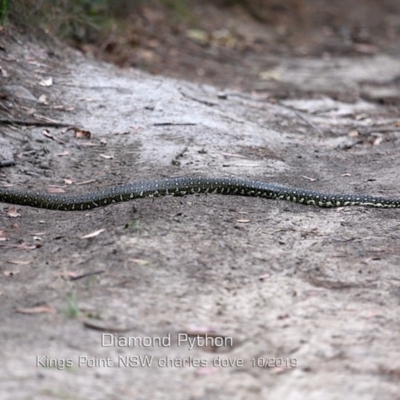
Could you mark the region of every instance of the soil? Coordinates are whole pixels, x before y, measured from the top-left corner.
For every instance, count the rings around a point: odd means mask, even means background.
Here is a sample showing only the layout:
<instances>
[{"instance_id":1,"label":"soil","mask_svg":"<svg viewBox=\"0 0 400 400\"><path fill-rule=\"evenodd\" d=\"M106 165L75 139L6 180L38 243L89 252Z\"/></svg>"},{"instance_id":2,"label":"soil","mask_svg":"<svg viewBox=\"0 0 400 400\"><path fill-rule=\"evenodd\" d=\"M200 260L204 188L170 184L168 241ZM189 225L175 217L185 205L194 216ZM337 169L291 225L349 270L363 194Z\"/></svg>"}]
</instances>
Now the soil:
<instances>
[{"instance_id":1,"label":"soil","mask_svg":"<svg viewBox=\"0 0 400 400\"><path fill-rule=\"evenodd\" d=\"M140 200L82 212L60 212L0 204L0 293L1 345L0 388L2 398L78 399L277 399L398 398L400 369L399 308L400 298L399 266L400 258L398 221L400 210L356 207L325 209L279 201L231 196L198 195ZM1 98L0 160L16 162L0 171L0 184L24 190L84 193L114 184L173 176L210 176L243 177L333 193L360 193L399 197L400 145L399 84L400 59L389 50L397 45L382 36L360 55L354 42L351 50L300 55L288 48L287 54L252 50L228 49L208 43L200 46L196 63L206 72L208 63L217 66L213 82L188 66L166 62L157 72L186 78L181 80L100 62L41 34L11 26L0 36ZM245 19L249 31L262 32L260 23L234 9L214 9L213 17L227 15L241 25ZM182 33L180 51L195 42ZM391 14L383 7L375 18L383 21ZM37 127L3 121L35 121Z\"/></svg>"}]
</instances>

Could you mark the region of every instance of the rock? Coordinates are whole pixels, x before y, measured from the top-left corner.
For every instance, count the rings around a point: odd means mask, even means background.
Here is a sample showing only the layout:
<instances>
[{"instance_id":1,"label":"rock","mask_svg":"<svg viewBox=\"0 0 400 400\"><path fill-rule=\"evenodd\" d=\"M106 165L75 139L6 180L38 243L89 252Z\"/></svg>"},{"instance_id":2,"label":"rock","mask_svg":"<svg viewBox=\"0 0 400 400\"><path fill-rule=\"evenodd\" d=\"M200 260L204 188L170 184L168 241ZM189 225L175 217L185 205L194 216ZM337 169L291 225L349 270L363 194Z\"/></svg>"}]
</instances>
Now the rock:
<instances>
[{"instance_id":1,"label":"rock","mask_svg":"<svg viewBox=\"0 0 400 400\"><path fill-rule=\"evenodd\" d=\"M37 99L29 90L22 86L18 85L7 85L3 87L3 88L7 95L17 98L33 101L37 102L38 100Z\"/></svg>"}]
</instances>

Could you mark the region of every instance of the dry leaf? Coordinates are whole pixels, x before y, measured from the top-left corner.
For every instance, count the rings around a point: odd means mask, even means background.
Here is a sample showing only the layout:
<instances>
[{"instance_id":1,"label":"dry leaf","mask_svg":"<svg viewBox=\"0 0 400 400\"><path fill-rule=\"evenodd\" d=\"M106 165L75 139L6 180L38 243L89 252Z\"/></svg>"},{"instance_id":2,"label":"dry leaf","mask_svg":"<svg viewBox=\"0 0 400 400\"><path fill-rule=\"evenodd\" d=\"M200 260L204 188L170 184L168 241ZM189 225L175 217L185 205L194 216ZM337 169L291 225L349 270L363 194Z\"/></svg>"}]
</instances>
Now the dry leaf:
<instances>
[{"instance_id":1,"label":"dry leaf","mask_svg":"<svg viewBox=\"0 0 400 400\"><path fill-rule=\"evenodd\" d=\"M26 250L34 250L41 247L42 246L38 244L36 245L29 245L25 243L22 243L16 247L19 249Z\"/></svg>"},{"instance_id":2,"label":"dry leaf","mask_svg":"<svg viewBox=\"0 0 400 400\"><path fill-rule=\"evenodd\" d=\"M362 120L366 119L370 116L369 115L365 113L363 113L355 115L355 120L359 121Z\"/></svg>"},{"instance_id":3,"label":"dry leaf","mask_svg":"<svg viewBox=\"0 0 400 400\"><path fill-rule=\"evenodd\" d=\"M11 217L16 218L22 215L18 213L16 207L14 206L10 206L8 210L7 215Z\"/></svg>"},{"instance_id":4,"label":"dry leaf","mask_svg":"<svg viewBox=\"0 0 400 400\"><path fill-rule=\"evenodd\" d=\"M38 98L38 102L41 104L48 105L47 99L46 95L42 95Z\"/></svg>"},{"instance_id":5,"label":"dry leaf","mask_svg":"<svg viewBox=\"0 0 400 400\"><path fill-rule=\"evenodd\" d=\"M302 177L305 179L306 179L312 182L316 181L318 179L309 177L303 175Z\"/></svg>"},{"instance_id":6,"label":"dry leaf","mask_svg":"<svg viewBox=\"0 0 400 400\"><path fill-rule=\"evenodd\" d=\"M0 241L5 241L7 240L6 231L0 231Z\"/></svg>"},{"instance_id":7,"label":"dry leaf","mask_svg":"<svg viewBox=\"0 0 400 400\"><path fill-rule=\"evenodd\" d=\"M133 258L128 260L131 261L141 265L145 265L149 264L149 261L147 260L141 259L137 259Z\"/></svg>"},{"instance_id":8,"label":"dry leaf","mask_svg":"<svg viewBox=\"0 0 400 400\"><path fill-rule=\"evenodd\" d=\"M281 81L282 79L282 72L283 72L281 67L277 67L269 70L264 71L259 74L260 79L263 80L268 80Z\"/></svg>"},{"instance_id":9,"label":"dry leaf","mask_svg":"<svg viewBox=\"0 0 400 400\"><path fill-rule=\"evenodd\" d=\"M157 55L156 54L153 50L149 50L145 49L137 48L136 51L138 55L138 58L146 62L147 63L151 63L158 59Z\"/></svg>"},{"instance_id":10,"label":"dry leaf","mask_svg":"<svg viewBox=\"0 0 400 400\"><path fill-rule=\"evenodd\" d=\"M42 131L42 134L47 137L54 140L54 136L51 134L50 134L49 130L46 129Z\"/></svg>"},{"instance_id":11,"label":"dry leaf","mask_svg":"<svg viewBox=\"0 0 400 400\"><path fill-rule=\"evenodd\" d=\"M90 131L81 130L77 132L75 132L75 136L78 138L82 138L91 139L92 137L92 135Z\"/></svg>"},{"instance_id":12,"label":"dry leaf","mask_svg":"<svg viewBox=\"0 0 400 400\"><path fill-rule=\"evenodd\" d=\"M359 132L356 130L351 130L348 134L349 137L354 137L352 138L357 137L359 136Z\"/></svg>"},{"instance_id":13,"label":"dry leaf","mask_svg":"<svg viewBox=\"0 0 400 400\"><path fill-rule=\"evenodd\" d=\"M67 178L63 179L65 184L70 185L74 182L70 179L65 179Z\"/></svg>"},{"instance_id":14,"label":"dry leaf","mask_svg":"<svg viewBox=\"0 0 400 400\"><path fill-rule=\"evenodd\" d=\"M100 157L107 159L113 159L114 157L112 155L100 154Z\"/></svg>"},{"instance_id":15,"label":"dry leaf","mask_svg":"<svg viewBox=\"0 0 400 400\"><path fill-rule=\"evenodd\" d=\"M60 123L59 121L49 118L43 115L42 115L36 113L35 115L37 119L51 123Z\"/></svg>"},{"instance_id":16,"label":"dry leaf","mask_svg":"<svg viewBox=\"0 0 400 400\"><path fill-rule=\"evenodd\" d=\"M56 153L55 155L60 157L63 156L68 156L70 154L66 149L64 152L60 153Z\"/></svg>"},{"instance_id":17,"label":"dry leaf","mask_svg":"<svg viewBox=\"0 0 400 400\"><path fill-rule=\"evenodd\" d=\"M248 157L239 154L235 154L222 152L220 154L224 156L225 157L231 157L242 158L246 158Z\"/></svg>"},{"instance_id":18,"label":"dry leaf","mask_svg":"<svg viewBox=\"0 0 400 400\"><path fill-rule=\"evenodd\" d=\"M20 273L20 271L12 271L6 270L2 273L6 276L11 277Z\"/></svg>"},{"instance_id":19,"label":"dry leaf","mask_svg":"<svg viewBox=\"0 0 400 400\"><path fill-rule=\"evenodd\" d=\"M15 309L16 314L17 313L28 314L49 313L56 313L56 310L52 307L44 305L43 306L39 306L27 308L19 308Z\"/></svg>"},{"instance_id":20,"label":"dry leaf","mask_svg":"<svg viewBox=\"0 0 400 400\"><path fill-rule=\"evenodd\" d=\"M78 138L82 138L91 139L92 137L92 135L90 131L88 131L81 129L77 127L70 127L72 128L68 128L65 132L67 132L71 130L75 132L75 137Z\"/></svg>"},{"instance_id":21,"label":"dry leaf","mask_svg":"<svg viewBox=\"0 0 400 400\"><path fill-rule=\"evenodd\" d=\"M91 233L87 235L81 237L81 239L86 239L95 237L99 235L100 234L105 231L104 227L103 229L98 230Z\"/></svg>"},{"instance_id":22,"label":"dry leaf","mask_svg":"<svg viewBox=\"0 0 400 400\"><path fill-rule=\"evenodd\" d=\"M89 141L85 141L87 142L83 142L82 145L82 146L93 147L97 147L100 145L97 143L91 142Z\"/></svg>"},{"instance_id":23,"label":"dry leaf","mask_svg":"<svg viewBox=\"0 0 400 400\"><path fill-rule=\"evenodd\" d=\"M206 44L208 43L210 38L208 33L205 31L197 29L190 29L186 31L186 36L191 39L201 44Z\"/></svg>"},{"instance_id":24,"label":"dry leaf","mask_svg":"<svg viewBox=\"0 0 400 400\"><path fill-rule=\"evenodd\" d=\"M383 139L381 138L383 137L378 137L374 140L373 145L375 146L380 145Z\"/></svg>"},{"instance_id":25,"label":"dry leaf","mask_svg":"<svg viewBox=\"0 0 400 400\"><path fill-rule=\"evenodd\" d=\"M39 82L39 85L44 87L48 87L53 85L53 78L51 77L44 79Z\"/></svg>"},{"instance_id":26,"label":"dry leaf","mask_svg":"<svg viewBox=\"0 0 400 400\"><path fill-rule=\"evenodd\" d=\"M217 47L221 47L234 48L237 42L237 39L233 33L229 29L224 28L220 29L219 29L212 32L210 44Z\"/></svg>"},{"instance_id":27,"label":"dry leaf","mask_svg":"<svg viewBox=\"0 0 400 400\"><path fill-rule=\"evenodd\" d=\"M67 107L63 105L55 105L54 104L53 109L59 110L72 111L74 110L74 107Z\"/></svg>"},{"instance_id":28,"label":"dry leaf","mask_svg":"<svg viewBox=\"0 0 400 400\"><path fill-rule=\"evenodd\" d=\"M97 181L94 179L91 180L79 182L78 181L77 185L84 185L95 182Z\"/></svg>"},{"instance_id":29,"label":"dry leaf","mask_svg":"<svg viewBox=\"0 0 400 400\"><path fill-rule=\"evenodd\" d=\"M55 186L48 186L47 188L47 192L53 194L61 194L65 193L65 190L63 188Z\"/></svg>"},{"instance_id":30,"label":"dry leaf","mask_svg":"<svg viewBox=\"0 0 400 400\"><path fill-rule=\"evenodd\" d=\"M28 265L33 261L29 260L13 260L8 262L11 264L18 265Z\"/></svg>"}]
</instances>

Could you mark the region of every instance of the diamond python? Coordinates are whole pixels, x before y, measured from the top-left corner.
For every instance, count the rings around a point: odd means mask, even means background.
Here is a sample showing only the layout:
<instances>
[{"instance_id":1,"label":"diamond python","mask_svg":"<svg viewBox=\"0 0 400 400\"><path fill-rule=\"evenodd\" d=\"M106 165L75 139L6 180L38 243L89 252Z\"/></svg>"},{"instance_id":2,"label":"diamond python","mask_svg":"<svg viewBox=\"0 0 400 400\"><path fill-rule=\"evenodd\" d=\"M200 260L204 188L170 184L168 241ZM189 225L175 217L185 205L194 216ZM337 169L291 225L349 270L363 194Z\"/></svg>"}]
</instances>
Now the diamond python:
<instances>
[{"instance_id":1,"label":"diamond python","mask_svg":"<svg viewBox=\"0 0 400 400\"><path fill-rule=\"evenodd\" d=\"M244 179L228 178L185 177L173 178L146 181L109 187L103 190L77 195L49 194L37 192L21 191L0 187L0 202L49 209L67 211L85 210L140 198L157 197L167 195L181 196L191 194L202 193L249 196L290 201L307 205L313 205L321 207L364 206L383 208L400 208L400 199L394 199L364 195L346 194L329 194L289 187L277 184Z\"/></svg>"}]
</instances>

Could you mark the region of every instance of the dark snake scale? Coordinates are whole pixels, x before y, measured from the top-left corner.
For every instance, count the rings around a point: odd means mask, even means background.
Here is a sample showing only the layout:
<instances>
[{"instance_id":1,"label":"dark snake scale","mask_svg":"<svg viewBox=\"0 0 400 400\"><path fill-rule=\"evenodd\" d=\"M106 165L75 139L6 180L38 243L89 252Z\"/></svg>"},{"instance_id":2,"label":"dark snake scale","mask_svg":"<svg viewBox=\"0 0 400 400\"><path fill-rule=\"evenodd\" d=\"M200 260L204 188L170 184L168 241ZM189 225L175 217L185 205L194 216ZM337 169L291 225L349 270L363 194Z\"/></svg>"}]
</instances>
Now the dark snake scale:
<instances>
[{"instance_id":1,"label":"dark snake scale","mask_svg":"<svg viewBox=\"0 0 400 400\"><path fill-rule=\"evenodd\" d=\"M321 207L364 206L383 208L400 208L400 199L393 199L361 195L335 194L328 194L282 186L278 184L243 179L227 178L213 178L182 177L147 181L110 187L103 190L80 195L47 194L38 192L19 191L7 188L0 188L0 202L55 210L70 211L85 210L125 201L141 198L156 197L168 195L180 196L199 193L249 196L290 201L307 205L313 205Z\"/></svg>"}]
</instances>

